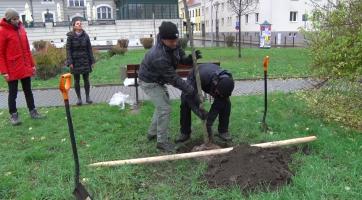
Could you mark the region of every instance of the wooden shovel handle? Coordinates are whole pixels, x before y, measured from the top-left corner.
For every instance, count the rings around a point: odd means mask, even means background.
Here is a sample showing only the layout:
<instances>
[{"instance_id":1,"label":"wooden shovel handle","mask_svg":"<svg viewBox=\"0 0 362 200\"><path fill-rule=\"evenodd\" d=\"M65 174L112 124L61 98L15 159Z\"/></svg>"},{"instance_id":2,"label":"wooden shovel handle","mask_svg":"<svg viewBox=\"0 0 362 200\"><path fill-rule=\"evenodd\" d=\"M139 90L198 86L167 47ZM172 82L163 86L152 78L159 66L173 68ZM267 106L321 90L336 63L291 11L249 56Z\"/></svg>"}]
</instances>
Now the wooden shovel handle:
<instances>
[{"instance_id":1,"label":"wooden shovel handle","mask_svg":"<svg viewBox=\"0 0 362 200\"><path fill-rule=\"evenodd\" d=\"M65 74L64 73L61 77L59 85L59 88L63 96L64 101L69 99L68 92L71 86L71 79L72 75L69 73Z\"/></svg>"},{"instance_id":2,"label":"wooden shovel handle","mask_svg":"<svg viewBox=\"0 0 362 200\"><path fill-rule=\"evenodd\" d=\"M269 56L266 56L263 61L263 63L264 71L268 71L269 60Z\"/></svg>"}]
</instances>

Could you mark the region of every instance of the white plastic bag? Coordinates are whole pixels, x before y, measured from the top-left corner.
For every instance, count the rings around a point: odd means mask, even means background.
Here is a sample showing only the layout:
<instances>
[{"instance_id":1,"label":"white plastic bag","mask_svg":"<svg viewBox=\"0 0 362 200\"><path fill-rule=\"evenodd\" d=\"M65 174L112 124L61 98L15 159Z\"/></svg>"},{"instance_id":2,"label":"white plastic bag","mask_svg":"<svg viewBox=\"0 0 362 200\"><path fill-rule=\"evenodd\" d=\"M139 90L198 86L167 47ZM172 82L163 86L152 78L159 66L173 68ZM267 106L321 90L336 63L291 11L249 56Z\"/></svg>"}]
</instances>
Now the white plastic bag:
<instances>
[{"instance_id":1,"label":"white plastic bag","mask_svg":"<svg viewBox=\"0 0 362 200\"><path fill-rule=\"evenodd\" d=\"M131 86L135 85L135 79L133 78L127 78L125 79L123 84L125 85L123 86Z\"/></svg>"},{"instance_id":2,"label":"white plastic bag","mask_svg":"<svg viewBox=\"0 0 362 200\"><path fill-rule=\"evenodd\" d=\"M118 92L114 94L110 100L109 103L110 106L120 106L121 109L124 109L125 108L125 104L127 103L131 105L133 105L133 101L129 99L129 95L127 94L123 94L122 92Z\"/></svg>"}]
</instances>

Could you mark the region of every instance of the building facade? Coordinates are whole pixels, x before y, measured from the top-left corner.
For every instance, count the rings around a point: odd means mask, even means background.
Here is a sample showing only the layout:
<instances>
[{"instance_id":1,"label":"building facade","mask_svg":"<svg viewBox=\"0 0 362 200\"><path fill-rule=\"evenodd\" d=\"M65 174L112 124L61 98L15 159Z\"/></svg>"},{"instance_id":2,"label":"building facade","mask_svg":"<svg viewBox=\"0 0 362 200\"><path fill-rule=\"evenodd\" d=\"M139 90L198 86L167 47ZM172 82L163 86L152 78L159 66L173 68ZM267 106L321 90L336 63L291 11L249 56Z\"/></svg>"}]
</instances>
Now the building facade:
<instances>
[{"instance_id":1,"label":"building facade","mask_svg":"<svg viewBox=\"0 0 362 200\"><path fill-rule=\"evenodd\" d=\"M117 19L154 19L152 18L159 19L175 19L179 18L178 13L178 7L177 0L120 0L116 1L117 15Z\"/></svg>"},{"instance_id":2,"label":"building facade","mask_svg":"<svg viewBox=\"0 0 362 200\"><path fill-rule=\"evenodd\" d=\"M260 29L260 25L266 21L272 24L272 38L274 39L273 43L277 43L282 44L286 40L301 41L305 38L298 32L300 28L310 29L310 25L307 16L310 16L314 8L310 0L256 0L257 4L256 9L251 13L241 16L241 20L240 23L237 15L230 6L227 0L187 0L190 12L191 21L195 23L199 23L201 24L194 29L195 36L211 38L222 40L227 34L234 34L237 36L238 29L241 28L242 36L245 40L250 40L257 41L259 36ZM185 21L184 9L182 0L179 0L180 14L180 18ZM329 0L314 0L314 2L323 5L327 4ZM199 16L199 20L195 19Z\"/></svg>"},{"instance_id":3,"label":"building facade","mask_svg":"<svg viewBox=\"0 0 362 200\"><path fill-rule=\"evenodd\" d=\"M83 18L88 21L115 20L144 19L179 19L177 0L0 0L0 16L4 16L4 12L8 7L15 8L21 15L21 20L25 22L25 17L26 5L29 8L34 22L68 22L77 17Z\"/></svg>"},{"instance_id":4,"label":"building facade","mask_svg":"<svg viewBox=\"0 0 362 200\"><path fill-rule=\"evenodd\" d=\"M174 22L182 30L182 22L179 18L177 0L0 0L0 16L3 17L6 8L13 8L17 10L21 16L21 20L26 25L30 46L34 41L45 40L49 41L58 47L64 46L66 39L66 34L71 29L70 22L75 17L84 19L83 27L89 35L93 45L112 45L116 44L118 39L129 39L129 46L141 46L139 39L145 37L156 37L160 24L165 20ZM30 18L25 16L25 13L31 13L32 21L26 21Z\"/></svg>"}]
</instances>

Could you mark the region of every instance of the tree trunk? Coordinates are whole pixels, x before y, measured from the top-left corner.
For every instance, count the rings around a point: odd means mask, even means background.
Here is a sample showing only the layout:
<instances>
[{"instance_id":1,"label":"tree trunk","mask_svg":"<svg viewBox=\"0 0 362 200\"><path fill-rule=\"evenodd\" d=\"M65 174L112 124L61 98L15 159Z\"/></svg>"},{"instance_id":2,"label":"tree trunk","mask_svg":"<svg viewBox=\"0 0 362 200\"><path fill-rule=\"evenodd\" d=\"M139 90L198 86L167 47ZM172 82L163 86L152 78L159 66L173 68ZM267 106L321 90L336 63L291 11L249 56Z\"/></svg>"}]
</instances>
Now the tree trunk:
<instances>
[{"instance_id":1,"label":"tree trunk","mask_svg":"<svg viewBox=\"0 0 362 200\"><path fill-rule=\"evenodd\" d=\"M238 57L241 58L241 15L238 15L239 23L239 29L238 34L239 32L239 37L238 52Z\"/></svg>"},{"instance_id":2,"label":"tree trunk","mask_svg":"<svg viewBox=\"0 0 362 200\"><path fill-rule=\"evenodd\" d=\"M184 7L185 11L185 15L187 23L187 27L189 35L190 44L192 52L193 68L195 69L195 73L197 86L198 95L200 102L200 109L202 109L204 108L203 101L201 85L201 81L199 73L199 68L197 64L197 61L194 47L193 38L193 31L191 25L190 18L188 10L188 6L186 0L183 0ZM204 143L206 144L210 144L208 143L212 142L212 136L209 135L207 131L206 123L206 119L201 122L203 123L204 135Z\"/></svg>"}]
</instances>

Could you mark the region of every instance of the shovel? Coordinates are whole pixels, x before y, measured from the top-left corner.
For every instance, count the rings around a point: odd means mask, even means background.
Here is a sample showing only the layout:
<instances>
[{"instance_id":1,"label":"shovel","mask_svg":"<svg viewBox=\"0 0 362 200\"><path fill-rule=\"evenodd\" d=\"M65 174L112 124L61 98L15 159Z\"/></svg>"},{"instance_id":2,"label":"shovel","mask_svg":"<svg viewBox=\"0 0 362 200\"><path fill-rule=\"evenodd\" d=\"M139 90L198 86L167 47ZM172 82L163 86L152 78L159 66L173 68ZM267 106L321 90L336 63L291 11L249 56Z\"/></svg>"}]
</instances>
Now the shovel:
<instances>
[{"instance_id":1,"label":"shovel","mask_svg":"<svg viewBox=\"0 0 362 200\"><path fill-rule=\"evenodd\" d=\"M78 200L92 200L91 196L89 194L83 185L81 184L79 179L80 175L79 162L77 149L76 145L76 141L73 128L72 118L71 118L69 102L68 92L71 86L71 75L72 74L68 73L62 75L60 80L59 87L64 99L66 113L69 131L71 142L73 154L75 165L75 188L73 192L73 194L76 198Z\"/></svg>"},{"instance_id":2,"label":"shovel","mask_svg":"<svg viewBox=\"0 0 362 200\"><path fill-rule=\"evenodd\" d=\"M203 102L202 92L201 85L201 81L199 72L199 68L197 64L197 61L194 47L193 36L193 29L191 26L190 16L189 15L187 1L183 0L183 3L185 11L187 23L186 22L190 41L190 46L192 50L192 53L193 67L195 70L195 74L197 86L198 96L200 100L200 109L204 109ZM211 133L207 131L206 123L206 119L202 121L204 133L204 142L201 146L197 146L193 148L193 151L198 151L216 149L221 148L217 145L213 143L213 137Z\"/></svg>"},{"instance_id":3,"label":"shovel","mask_svg":"<svg viewBox=\"0 0 362 200\"><path fill-rule=\"evenodd\" d=\"M264 109L263 118L261 124L261 128L263 132L267 132L268 129L269 131L269 128L266 122L267 106L267 74L269 62L269 56L266 56L263 61L264 77Z\"/></svg>"}]
</instances>

